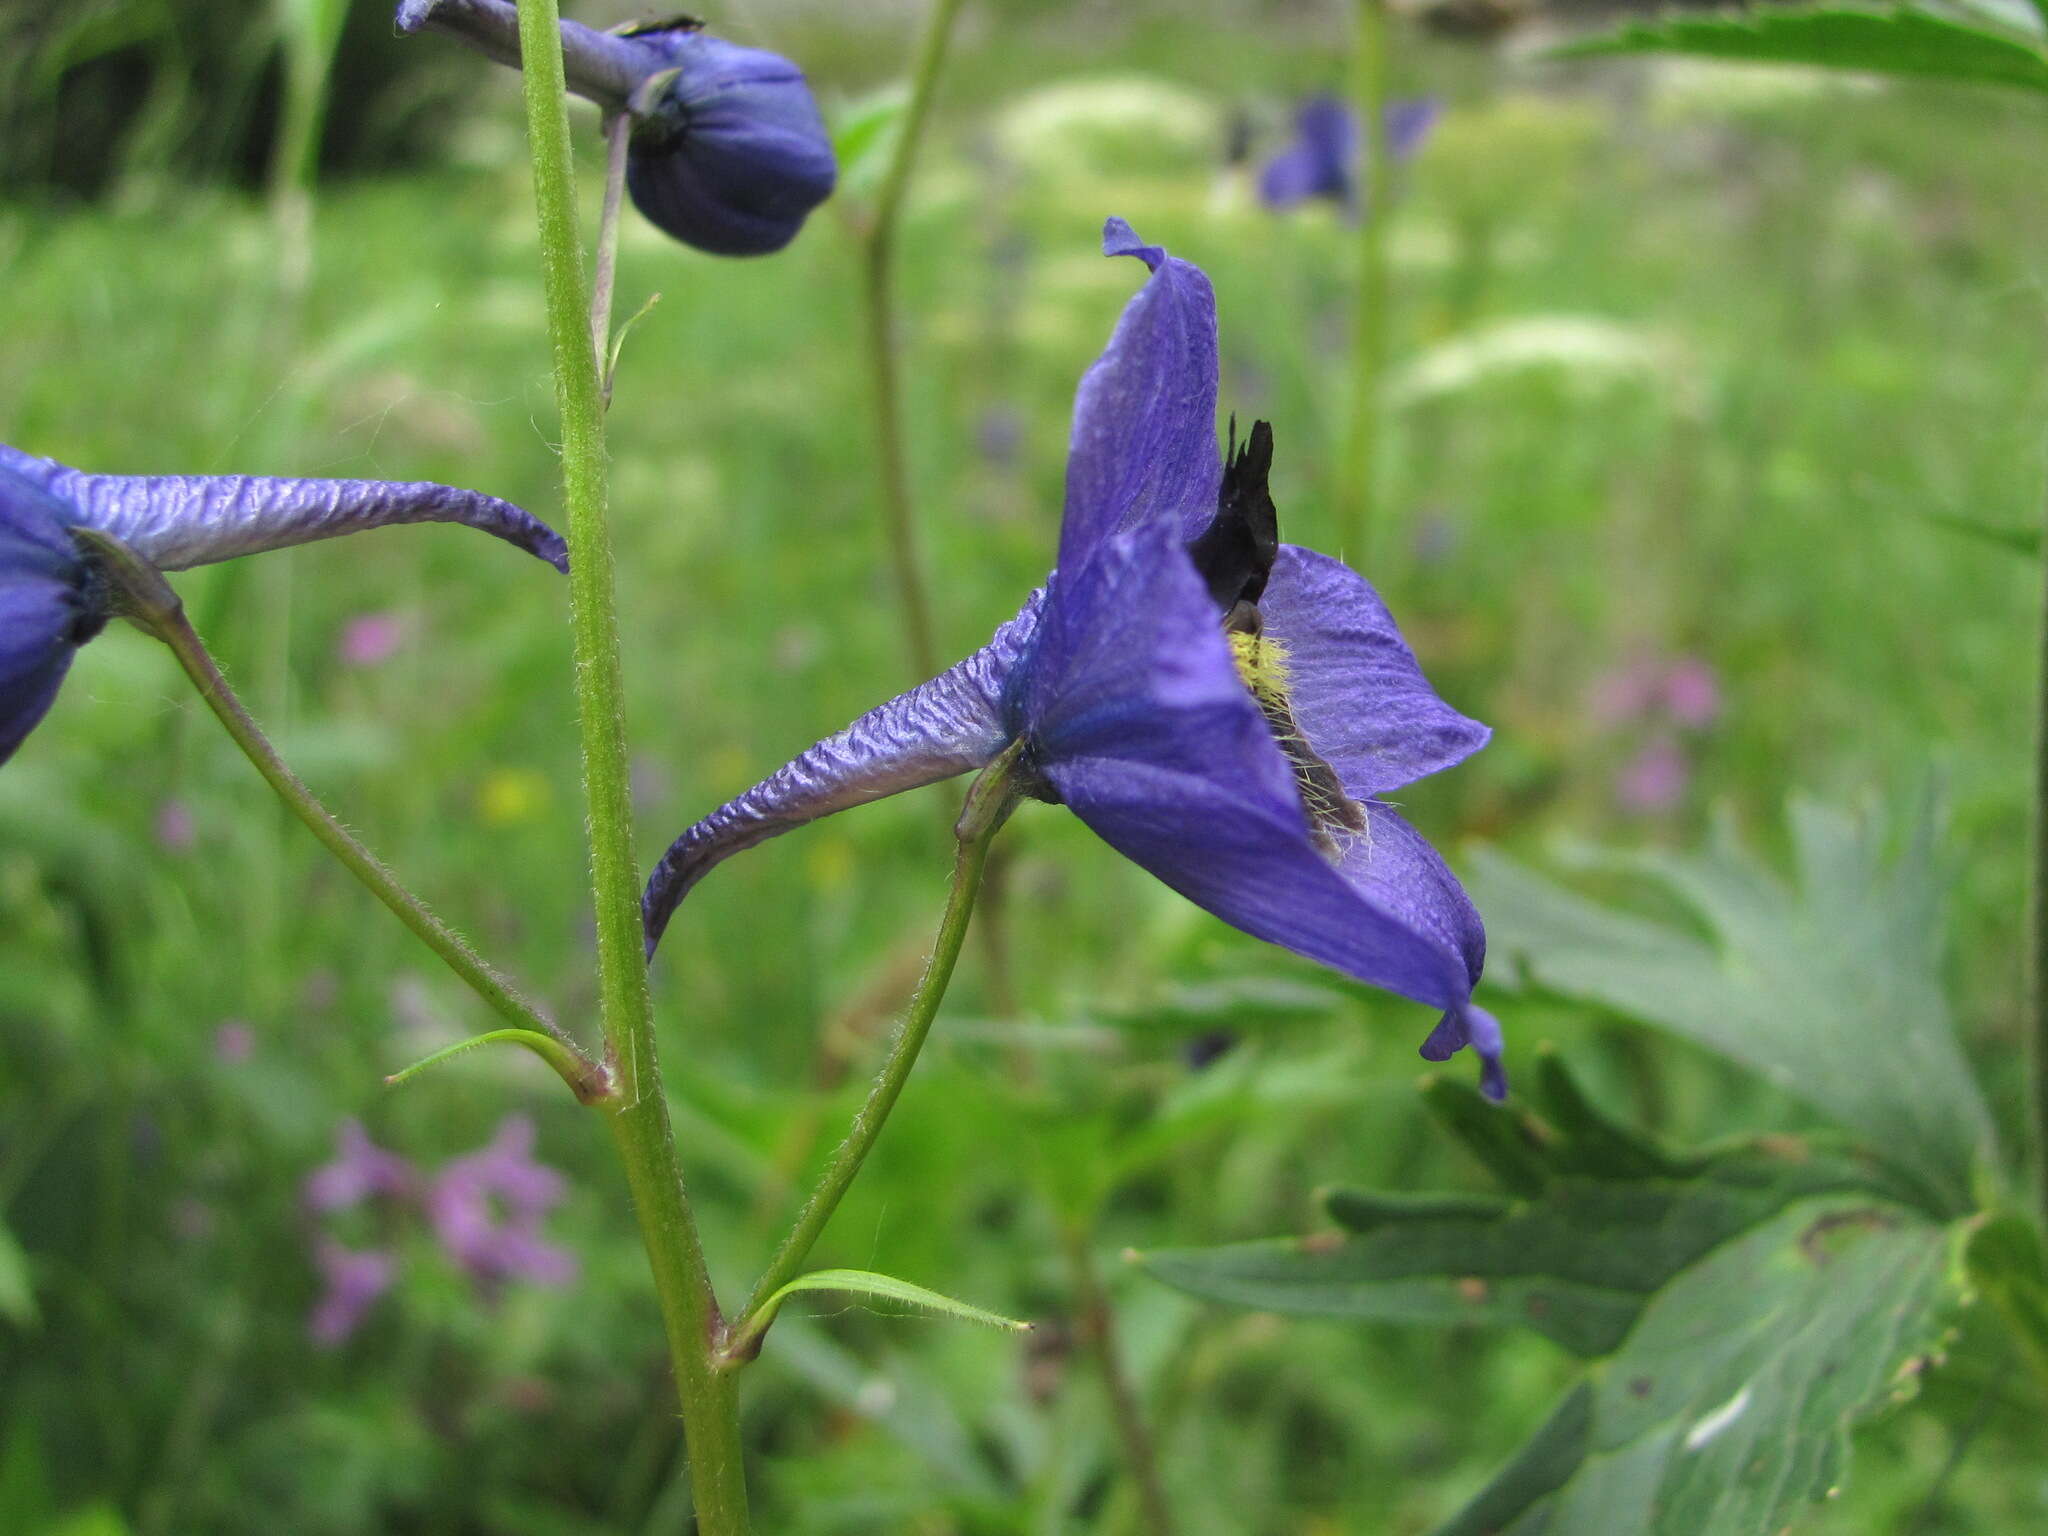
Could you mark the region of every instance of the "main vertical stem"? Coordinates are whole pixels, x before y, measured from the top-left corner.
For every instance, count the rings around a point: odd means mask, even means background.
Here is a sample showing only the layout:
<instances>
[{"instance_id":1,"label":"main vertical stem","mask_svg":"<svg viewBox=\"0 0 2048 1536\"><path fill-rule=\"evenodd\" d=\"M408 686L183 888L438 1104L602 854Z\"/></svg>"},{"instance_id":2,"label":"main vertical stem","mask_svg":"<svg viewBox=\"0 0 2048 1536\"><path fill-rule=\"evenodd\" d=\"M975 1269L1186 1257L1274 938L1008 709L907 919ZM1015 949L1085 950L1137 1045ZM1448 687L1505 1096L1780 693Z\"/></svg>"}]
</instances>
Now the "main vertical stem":
<instances>
[{"instance_id":1,"label":"main vertical stem","mask_svg":"<svg viewBox=\"0 0 2048 1536\"><path fill-rule=\"evenodd\" d=\"M1355 563L1364 563L1378 507L1381 396L1387 343L1386 205L1390 196L1386 116L1389 35L1385 0L1355 0L1355 29L1352 68L1352 105L1357 115L1361 149L1353 213L1357 220L1358 279L1354 295L1351 411L1339 502L1338 554Z\"/></svg>"},{"instance_id":2,"label":"main vertical stem","mask_svg":"<svg viewBox=\"0 0 2048 1536\"><path fill-rule=\"evenodd\" d=\"M881 185L863 244L863 293L869 363L886 536L913 673L919 679L933 675L939 666L930 605L925 584L904 432L900 360L893 299L894 260L898 221L960 0L934 0L912 69L911 89L895 148Z\"/></svg>"},{"instance_id":3,"label":"main vertical stem","mask_svg":"<svg viewBox=\"0 0 2048 1536\"><path fill-rule=\"evenodd\" d=\"M657 1288L679 1389L700 1536L745 1536L748 1518L734 1387L710 1368L723 1327L682 1181L661 1084L643 946L634 858L613 558L605 517L604 409L591 335L579 232L556 0L519 0L520 41L547 311L556 381L571 568L572 631L590 841L602 1021L620 1092L607 1112L625 1169Z\"/></svg>"}]
</instances>

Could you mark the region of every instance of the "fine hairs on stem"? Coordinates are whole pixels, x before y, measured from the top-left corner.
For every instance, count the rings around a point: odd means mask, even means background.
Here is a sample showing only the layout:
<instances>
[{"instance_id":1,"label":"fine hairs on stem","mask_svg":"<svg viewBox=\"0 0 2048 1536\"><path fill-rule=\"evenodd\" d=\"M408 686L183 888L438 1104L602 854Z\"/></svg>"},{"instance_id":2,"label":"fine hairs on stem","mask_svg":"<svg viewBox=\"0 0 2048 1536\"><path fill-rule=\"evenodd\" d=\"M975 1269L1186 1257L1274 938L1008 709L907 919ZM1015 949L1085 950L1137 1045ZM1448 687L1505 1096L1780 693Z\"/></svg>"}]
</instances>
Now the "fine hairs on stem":
<instances>
[{"instance_id":1,"label":"fine hairs on stem","mask_svg":"<svg viewBox=\"0 0 2048 1536\"><path fill-rule=\"evenodd\" d=\"M733 1383L712 1370L712 1351L723 1327L681 1173L661 1082L641 937L638 872L632 853L631 812L613 556L605 513L604 400L577 224L559 17L555 0L522 0L518 11L524 96L532 158L546 306L560 422L564 493L567 506L575 686L584 770L598 954L598 979L608 1063L619 1076L619 1097L605 1109L625 1170L657 1290L680 1397L698 1528L702 1536L745 1536L750 1522Z\"/></svg>"}]
</instances>

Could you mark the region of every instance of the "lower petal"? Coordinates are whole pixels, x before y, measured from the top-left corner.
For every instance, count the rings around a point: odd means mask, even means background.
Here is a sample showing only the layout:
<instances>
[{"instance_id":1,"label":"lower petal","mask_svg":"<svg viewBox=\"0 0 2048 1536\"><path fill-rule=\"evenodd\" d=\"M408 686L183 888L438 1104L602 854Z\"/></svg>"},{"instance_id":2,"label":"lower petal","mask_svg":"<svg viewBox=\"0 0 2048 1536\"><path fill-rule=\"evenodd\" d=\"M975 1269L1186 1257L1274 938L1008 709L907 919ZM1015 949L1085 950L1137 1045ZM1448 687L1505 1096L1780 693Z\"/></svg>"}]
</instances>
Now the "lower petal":
<instances>
[{"instance_id":1,"label":"lower petal","mask_svg":"<svg viewBox=\"0 0 2048 1536\"><path fill-rule=\"evenodd\" d=\"M1105 841L1183 895L1242 931L1275 943L1365 982L1445 1010L1465 1006L1484 943L1477 915L1428 845L1388 809L1370 807L1373 832L1354 841L1376 845L1334 864L1312 843L1298 806L1267 805L1196 774L1121 760L1086 758L1053 763L1045 770L1066 803Z\"/></svg>"}]
</instances>

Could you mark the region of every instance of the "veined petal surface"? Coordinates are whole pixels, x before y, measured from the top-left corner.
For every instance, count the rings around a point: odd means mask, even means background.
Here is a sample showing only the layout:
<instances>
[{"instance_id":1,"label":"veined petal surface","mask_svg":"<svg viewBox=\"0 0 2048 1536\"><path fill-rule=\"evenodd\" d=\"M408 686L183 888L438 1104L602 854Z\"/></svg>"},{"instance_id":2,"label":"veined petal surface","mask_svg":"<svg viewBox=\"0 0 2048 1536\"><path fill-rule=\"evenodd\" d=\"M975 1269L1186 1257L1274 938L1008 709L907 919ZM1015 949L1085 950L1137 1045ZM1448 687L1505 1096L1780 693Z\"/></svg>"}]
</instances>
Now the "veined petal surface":
<instances>
[{"instance_id":1,"label":"veined petal surface","mask_svg":"<svg viewBox=\"0 0 2048 1536\"><path fill-rule=\"evenodd\" d=\"M1006 745L1004 697L1012 675L1036 633L1045 593L1033 592L1018 615L1001 627L988 645L935 678L877 707L842 731L819 742L765 780L696 823L674 841L652 873L642 898L647 950L651 956L678 904L702 876L730 855L823 816L984 766Z\"/></svg>"},{"instance_id":2,"label":"veined petal surface","mask_svg":"<svg viewBox=\"0 0 2048 1536\"><path fill-rule=\"evenodd\" d=\"M1260 603L1267 634L1285 646L1293 712L1316 751L1336 770L1350 796L1363 801L1464 760L1489 740L1489 729L1452 709L1434 692L1379 595L1364 578L1337 559L1296 546L1283 544Z\"/></svg>"},{"instance_id":3,"label":"veined petal surface","mask_svg":"<svg viewBox=\"0 0 2048 1536\"><path fill-rule=\"evenodd\" d=\"M1112 217L1105 226L1104 254L1138 256L1153 274L1126 307L1104 352L1079 385L1074 408L1058 564L1075 567L1105 538L1144 521L1161 520L1192 539L1214 514L1222 469L1215 422L1219 368L1215 301L1210 282L1199 268L1140 241L1125 221Z\"/></svg>"},{"instance_id":4,"label":"veined petal surface","mask_svg":"<svg viewBox=\"0 0 2048 1536\"><path fill-rule=\"evenodd\" d=\"M431 483L273 477L89 474L0 444L0 468L10 469L76 510L75 523L116 537L161 571L174 571L388 525L435 522L463 524L501 539L566 571L568 554L563 540L548 526L511 503L476 492Z\"/></svg>"}]
</instances>

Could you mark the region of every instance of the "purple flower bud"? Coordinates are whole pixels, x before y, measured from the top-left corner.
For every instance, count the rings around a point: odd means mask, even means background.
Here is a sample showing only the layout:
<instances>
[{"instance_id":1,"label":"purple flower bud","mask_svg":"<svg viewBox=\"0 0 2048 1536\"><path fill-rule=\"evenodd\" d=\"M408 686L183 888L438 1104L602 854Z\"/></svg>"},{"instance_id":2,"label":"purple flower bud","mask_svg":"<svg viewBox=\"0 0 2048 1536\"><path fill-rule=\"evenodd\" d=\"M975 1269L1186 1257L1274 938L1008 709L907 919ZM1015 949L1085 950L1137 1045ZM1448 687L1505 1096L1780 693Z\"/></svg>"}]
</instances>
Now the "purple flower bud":
<instances>
[{"instance_id":1,"label":"purple flower bud","mask_svg":"<svg viewBox=\"0 0 2048 1536\"><path fill-rule=\"evenodd\" d=\"M636 205L653 224L685 244L719 255L759 255L780 250L794 238L808 213L830 195L837 178L831 140L801 70L784 58L709 35L693 20L603 33L569 20L560 23L567 87L611 113L628 112L633 117L626 184ZM395 20L401 34L431 29L457 37L500 63L519 65L517 7L508 0L401 0Z\"/></svg>"},{"instance_id":2,"label":"purple flower bud","mask_svg":"<svg viewBox=\"0 0 2048 1536\"><path fill-rule=\"evenodd\" d=\"M443 1250L480 1284L489 1287L515 1278L545 1285L566 1285L575 1279L578 1267L574 1254L544 1242L540 1230L545 1215L564 1195L562 1175L531 1158L535 1134L533 1122L525 1116L509 1116L488 1146L444 1165L425 1193L425 1209Z\"/></svg>"}]
</instances>

